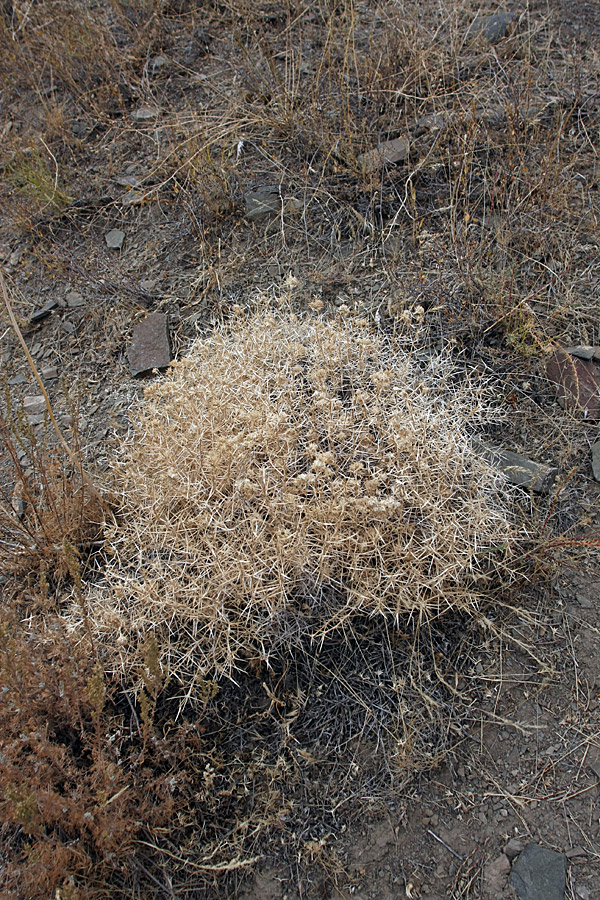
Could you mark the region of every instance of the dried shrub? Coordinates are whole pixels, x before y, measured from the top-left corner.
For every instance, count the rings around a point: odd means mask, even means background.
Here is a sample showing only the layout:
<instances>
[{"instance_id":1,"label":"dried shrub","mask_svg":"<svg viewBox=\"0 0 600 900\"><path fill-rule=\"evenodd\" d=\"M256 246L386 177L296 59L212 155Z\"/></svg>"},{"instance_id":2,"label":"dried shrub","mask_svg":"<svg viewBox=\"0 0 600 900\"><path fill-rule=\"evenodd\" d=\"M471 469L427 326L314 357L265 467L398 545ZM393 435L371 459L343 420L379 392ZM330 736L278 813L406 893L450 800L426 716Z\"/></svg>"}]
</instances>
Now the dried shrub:
<instances>
[{"instance_id":1,"label":"dried shrub","mask_svg":"<svg viewBox=\"0 0 600 900\"><path fill-rule=\"evenodd\" d=\"M173 365L168 376L148 387L132 432L113 468L122 485L121 509L107 531L105 583L90 590L89 614L110 666L134 679L145 637L154 632L164 668L181 684L188 699L202 690L206 680L228 675L250 662L259 666L304 641L317 648L333 635L351 634L353 622L375 617L393 629L408 620L431 621L450 609L475 614L485 591L494 582L508 583L514 578L513 556L524 534L514 523L505 481L476 455L469 436L492 415L482 392L469 380L458 381L448 361L435 355L423 366L401 350L394 338L372 331L365 322L341 316L336 322L260 313L196 343L187 357Z\"/></svg>"},{"instance_id":2,"label":"dried shrub","mask_svg":"<svg viewBox=\"0 0 600 900\"><path fill-rule=\"evenodd\" d=\"M137 840L170 821L175 804L172 786L159 760L169 758L164 742L155 742L158 764L152 752L142 757L139 746L127 739L128 729L114 702L114 687L107 682L101 667L90 658L89 647L67 638L54 619L46 627L40 617L31 618L27 630L5 603L0 621L0 820L2 824L0 842L4 864L0 873L2 897L44 898L61 895L76 898L105 896L106 881L121 882L138 850Z\"/></svg>"},{"instance_id":3,"label":"dried shrub","mask_svg":"<svg viewBox=\"0 0 600 900\"><path fill-rule=\"evenodd\" d=\"M0 481L0 559L4 572L22 575L32 571L47 572L60 579L71 570L67 558L70 551L76 554L78 548L87 547L100 536L104 514L101 498L86 481L82 469L75 471L72 464L64 460L64 454L53 448L44 435L38 436L21 409L13 407L7 394L6 415L0 414L0 461L2 465L2 477ZM79 452L76 434L72 445L75 453Z\"/></svg>"}]
</instances>

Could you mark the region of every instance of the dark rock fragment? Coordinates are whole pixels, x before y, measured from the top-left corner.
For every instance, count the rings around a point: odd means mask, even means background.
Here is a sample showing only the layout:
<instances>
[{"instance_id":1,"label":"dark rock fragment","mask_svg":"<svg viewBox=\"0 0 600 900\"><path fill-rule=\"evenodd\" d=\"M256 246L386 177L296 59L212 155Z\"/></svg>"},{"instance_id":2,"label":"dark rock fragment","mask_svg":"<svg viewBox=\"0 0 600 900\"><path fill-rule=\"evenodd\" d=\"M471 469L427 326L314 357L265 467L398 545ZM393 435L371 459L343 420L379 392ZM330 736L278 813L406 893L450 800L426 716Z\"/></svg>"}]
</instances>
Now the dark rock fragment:
<instances>
[{"instance_id":1,"label":"dark rock fragment","mask_svg":"<svg viewBox=\"0 0 600 900\"><path fill-rule=\"evenodd\" d=\"M168 326L168 316L163 313L152 313L134 327L132 340L127 352L130 369L133 376L141 375L156 369L166 368L172 360Z\"/></svg>"},{"instance_id":2,"label":"dark rock fragment","mask_svg":"<svg viewBox=\"0 0 600 900\"><path fill-rule=\"evenodd\" d=\"M486 16L479 16L474 19L468 31L468 37L473 38L482 37L490 43L494 44L507 36L516 18L515 14L502 12Z\"/></svg>"},{"instance_id":3,"label":"dark rock fragment","mask_svg":"<svg viewBox=\"0 0 600 900\"><path fill-rule=\"evenodd\" d=\"M41 308L37 310L30 316L29 321L32 325L40 322L49 316L53 310L57 307L57 302L54 298L46 302Z\"/></svg>"},{"instance_id":4,"label":"dark rock fragment","mask_svg":"<svg viewBox=\"0 0 600 900\"><path fill-rule=\"evenodd\" d=\"M536 462L518 453L502 449L495 449L475 439L474 446L477 452L493 466L503 472L511 483L528 489L541 494L547 493L552 487L558 472L557 468L546 464Z\"/></svg>"},{"instance_id":5,"label":"dark rock fragment","mask_svg":"<svg viewBox=\"0 0 600 900\"><path fill-rule=\"evenodd\" d=\"M593 476L596 481L600 482L600 441L596 441L592 446L591 450L592 452L592 468Z\"/></svg>"},{"instance_id":6,"label":"dark rock fragment","mask_svg":"<svg viewBox=\"0 0 600 900\"><path fill-rule=\"evenodd\" d=\"M510 876L510 883L515 890L520 900L563 900L564 896L566 879L566 859L564 855L530 842L524 849L514 864Z\"/></svg>"},{"instance_id":7,"label":"dark rock fragment","mask_svg":"<svg viewBox=\"0 0 600 900\"><path fill-rule=\"evenodd\" d=\"M393 164L407 160L409 150L408 143L401 138L396 138L379 144L377 147L359 156L358 161L361 168L365 174L369 174L378 171L386 164Z\"/></svg>"},{"instance_id":8,"label":"dark rock fragment","mask_svg":"<svg viewBox=\"0 0 600 900\"><path fill-rule=\"evenodd\" d=\"M266 185L255 190L247 192L244 197L245 209L246 217L252 221L259 222L272 216L276 216L280 214L282 207L282 202L279 185Z\"/></svg>"}]
</instances>

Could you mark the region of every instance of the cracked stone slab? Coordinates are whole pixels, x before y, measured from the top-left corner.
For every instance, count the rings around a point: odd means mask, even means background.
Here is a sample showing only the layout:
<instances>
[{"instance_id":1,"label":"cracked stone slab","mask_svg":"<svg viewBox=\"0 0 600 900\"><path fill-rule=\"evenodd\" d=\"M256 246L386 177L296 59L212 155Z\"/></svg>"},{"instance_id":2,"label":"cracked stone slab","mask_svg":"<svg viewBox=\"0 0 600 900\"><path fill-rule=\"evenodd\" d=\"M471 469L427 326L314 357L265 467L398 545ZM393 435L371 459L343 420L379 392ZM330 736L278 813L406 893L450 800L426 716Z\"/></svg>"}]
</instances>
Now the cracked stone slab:
<instances>
[{"instance_id":1,"label":"cracked stone slab","mask_svg":"<svg viewBox=\"0 0 600 900\"><path fill-rule=\"evenodd\" d=\"M169 366L172 359L168 325L168 316L163 313L151 313L142 321L135 325L131 342L127 351L130 370L133 376L146 374L156 369L163 369Z\"/></svg>"},{"instance_id":2,"label":"cracked stone slab","mask_svg":"<svg viewBox=\"0 0 600 900\"><path fill-rule=\"evenodd\" d=\"M510 884L515 890L520 900L564 900L566 880L566 859L564 855L530 842L524 849L514 864L510 876Z\"/></svg>"}]
</instances>

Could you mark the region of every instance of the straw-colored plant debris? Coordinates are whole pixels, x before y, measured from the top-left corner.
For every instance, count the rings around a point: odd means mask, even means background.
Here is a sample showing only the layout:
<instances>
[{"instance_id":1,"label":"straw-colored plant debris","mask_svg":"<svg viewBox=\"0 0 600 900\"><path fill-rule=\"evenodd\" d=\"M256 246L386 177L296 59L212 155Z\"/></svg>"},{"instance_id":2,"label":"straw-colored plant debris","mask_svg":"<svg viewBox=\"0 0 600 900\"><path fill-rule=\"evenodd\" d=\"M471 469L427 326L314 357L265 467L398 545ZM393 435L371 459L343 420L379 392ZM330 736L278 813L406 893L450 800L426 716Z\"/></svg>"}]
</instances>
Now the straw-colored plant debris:
<instances>
[{"instance_id":1,"label":"straw-colored plant debris","mask_svg":"<svg viewBox=\"0 0 600 900\"><path fill-rule=\"evenodd\" d=\"M481 587L494 573L509 581L511 549L520 536L506 504L506 485L473 452L469 434L491 414L481 394L470 381L453 384L450 363L436 356L423 368L397 347L393 339L350 317L331 322L261 313L197 342L188 356L172 366L170 374L148 387L131 436L114 467L122 484L122 508L107 534L108 562L105 585L93 589L89 610L115 666L131 676L150 632L156 635L163 665L184 686L229 673L244 662L268 662L272 651L306 636L316 643L355 616L382 616L395 624L407 616L434 617L450 608L477 610Z\"/></svg>"}]
</instances>

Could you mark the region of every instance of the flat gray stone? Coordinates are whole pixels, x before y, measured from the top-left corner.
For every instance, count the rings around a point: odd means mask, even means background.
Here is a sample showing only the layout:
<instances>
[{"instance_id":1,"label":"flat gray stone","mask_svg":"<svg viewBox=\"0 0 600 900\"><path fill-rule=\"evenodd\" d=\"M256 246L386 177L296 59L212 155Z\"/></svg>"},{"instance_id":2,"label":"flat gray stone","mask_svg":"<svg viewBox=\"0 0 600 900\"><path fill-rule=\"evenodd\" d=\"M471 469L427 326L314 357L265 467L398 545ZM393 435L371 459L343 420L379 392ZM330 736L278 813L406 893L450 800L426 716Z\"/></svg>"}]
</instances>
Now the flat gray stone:
<instances>
[{"instance_id":1,"label":"flat gray stone","mask_svg":"<svg viewBox=\"0 0 600 900\"><path fill-rule=\"evenodd\" d=\"M125 238L124 232L118 229L112 229L107 233L105 235L105 239L107 246L111 249L121 249Z\"/></svg>"},{"instance_id":2,"label":"flat gray stone","mask_svg":"<svg viewBox=\"0 0 600 900\"><path fill-rule=\"evenodd\" d=\"M564 855L538 845L531 843L526 846L513 865L510 877L510 884L515 890L520 900L563 900L565 891L566 877L566 859Z\"/></svg>"},{"instance_id":3,"label":"flat gray stone","mask_svg":"<svg viewBox=\"0 0 600 900\"><path fill-rule=\"evenodd\" d=\"M245 214L248 219L258 222L273 216L278 216L281 212L282 206L282 202L279 185L267 185L258 189L246 193L244 197L245 209Z\"/></svg>"},{"instance_id":4,"label":"flat gray stone","mask_svg":"<svg viewBox=\"0 0 600 900\"><path fill-rule=\"evenodd\" d=\"M129 188L133 188L138 187L141 183L142 179L138 176L133 174L126 174L122 176L116 176L114 180L120 186Z\"/></svg>"},{"instance_id":5,"label":"flat gray stone","mask_svg":"<svg viewBox=\"0 0 600 900\"><path fill-rule=\"evenodd\" d=\"M29 396L25 396L23 403L24 412L28 415L37 415L45 413L46 407L45 399L43 395L33 395Z\"/></svg>"},{"instance_id":6,"label":"flat gray stone","mask_svg":"<svg viewBox=\"0 0 600 900\"><path fill-rule=\"evenodd\" d=\"M380 143L377 147L359 156L357 160L362 170L366 175L377 171L387 164L395 164L403 161L407 159L409 150L408 142L401 138L397 138L392 140Z\"/></svg>"},{"instance_id":7,"label":"flat gray stone","mask_svg":"<svg viewBox=\"0 0 600 900\"><path fill-rule=\"evenodd\" d=\"M596 441L592 446L591 450L592 452L592 468L593 476L596 481L600 482L600 441Z\"/></svg>"},{"instance_id":8,"label":"flat gray stone","mask_svg":"<svg viewBox=\"0 0 600 900\"><path fill-rule=\"evenodd\" d=\"M512 25L516 18L515 14L509 13L498 13L493 15L483 16L479 16L474 19L468 31L468 37L473 38L482 37L490 43L495 43L507 36Z\"/></svg>"},{"instance_id":9,"label":"flat gray stone","mask_svg":"<svg viewBox=\"0 0 600 900\"><path fill-rule=\"evenodd\" d=\"M592 346L582 345L565 348L568 353L581 359L587 360L587 361L598 358L598 351L600 348Z\"/></svg>"},{"instance_id":10,"label":"flat gray stone","mask_svg":"<svg viewBox=\"0 0 600 900\"><path fill-rule=\"evenodd\" d=\"M476 451L488 462L503 473L511 483L525 488L540 494L546 494L551 488L558 473L557 468L546 464L538 463L529 459L521 454L506 450L492 448L477 439L473 443Z\"/></svg>"},{"instance_id":11,"label":"flat gray stone","mask_svg":"<svg viewBox=\"0 0 600 900\"><path fill-rule=\"evenodd\" d=\"M170 364L172 358L168 326L168 316L163 313L152 313L134 327L132 340L127 352L130 369L133 376L141 375L151 372L155 369L164 369Z\"/></svg>"},{"instance_id":12,"label":"flat gray stone","mask_svg":"<svg viewBox=\"0 0 600 900\"><path fill-rule=\"evenodd\" d=\"M65 299L68 307L73 308L82 307L85 303L84 298L81 293L73 290L69 290L65 295Z\"/></svg>"},{"instance_id":13,"label":"flat gray stone","mask_svg":"<svg viewBox=\"0 0 600 900\"><path fill-rule=\"evenodd\" d=\"M158 115L158 110L153 108L147 107L143 107L135 110L131 113L131 118L135 121L141 122L142 121L147 121L155 119Z\"/></svg>"}]
</instances>

